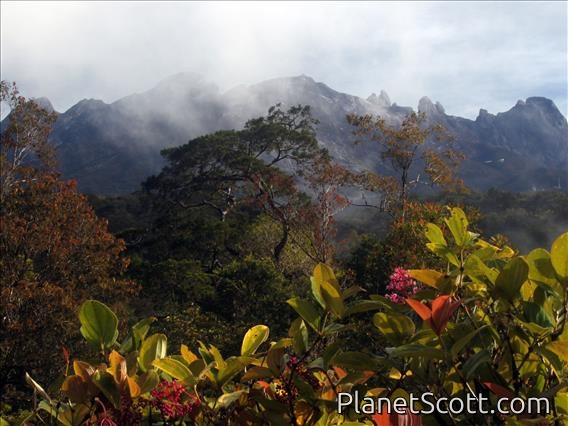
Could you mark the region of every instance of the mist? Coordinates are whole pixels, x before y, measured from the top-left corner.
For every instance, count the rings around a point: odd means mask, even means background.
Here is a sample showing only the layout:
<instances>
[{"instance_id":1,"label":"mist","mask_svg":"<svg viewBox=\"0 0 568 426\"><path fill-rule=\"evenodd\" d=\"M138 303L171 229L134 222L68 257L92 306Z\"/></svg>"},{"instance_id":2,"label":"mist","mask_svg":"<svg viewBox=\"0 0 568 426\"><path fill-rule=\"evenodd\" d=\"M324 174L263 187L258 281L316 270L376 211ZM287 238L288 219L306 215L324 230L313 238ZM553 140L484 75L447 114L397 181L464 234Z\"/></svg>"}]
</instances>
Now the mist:
<instances>
[{"instance_id":1,"label":"mist","mask_svg":"<svg viewBox=\"0 0 568 426\"><path fill-rule=\"evenodd\" d=\"M188 71L200 74L217 85L222 93L240 84L253 84L270 78L306 74L340 91L365 97L384 88L396 104L414 106L424 94L443 104L448 114L475 118L480 108L495 112L506 110L518 100L537 95L551 98L566 117L567 107L567 6L566 2L504 3L247 3L197 3L29 2L1 2L1 73L4 80L17 81L23 94L30 97L48 96L57 111L63 112L82 99L96 98L110 103L130 94L144 92L172 74Z\"/></svg>"}]
</instances>

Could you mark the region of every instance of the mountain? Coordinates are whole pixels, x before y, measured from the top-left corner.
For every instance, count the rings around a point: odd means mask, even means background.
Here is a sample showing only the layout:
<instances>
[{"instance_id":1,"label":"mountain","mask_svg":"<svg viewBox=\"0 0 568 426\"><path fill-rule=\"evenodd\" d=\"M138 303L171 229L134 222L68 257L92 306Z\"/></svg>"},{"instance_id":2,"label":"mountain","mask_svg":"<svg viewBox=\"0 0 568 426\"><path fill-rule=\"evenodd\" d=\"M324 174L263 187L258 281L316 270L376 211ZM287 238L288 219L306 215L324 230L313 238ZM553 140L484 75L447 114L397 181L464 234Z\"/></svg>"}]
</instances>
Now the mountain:
<instances>
[{"instance_id":1,"label":"mountain","mask_svg":"<svg viewBox=\"0 0 568 426\"><path fill-rule=\"evenodd\" d=\"M393 122L400 121L412 108L399 106L391 101L386 92L371 95L366 99L339 92L307 76L273 79L249 86L238 86L222 94L216 86L199 75L185 73L172 76L146 92L129 96L110 104L94 99L81 101L59 116L51 137L57 148L60 167L65 178L76 178L82 192L115 195L135 191L146 177L159 172L164 163L159 153L161 149L182 144L200 135L222 129L239 128L250 118L266 114L270 106L280 102L283 106L308 103L319 122L317 130L318 138L337 160L357 170L381 168L380 159L373 144L353 144L352 130L344 118L349 113L380 115ZM475 120L447 115L442 105L423 96L419 102L417 110L425 113L429 121L442 123L455 139L455 147L467 156L459 172L469 186L476 189L496 188L517 191L558 187L566 190L568 186L568 123L551 100L540 97L532 97L518 103L508 111L492 115L482 108Z\"/></svg>"}]
</instances>

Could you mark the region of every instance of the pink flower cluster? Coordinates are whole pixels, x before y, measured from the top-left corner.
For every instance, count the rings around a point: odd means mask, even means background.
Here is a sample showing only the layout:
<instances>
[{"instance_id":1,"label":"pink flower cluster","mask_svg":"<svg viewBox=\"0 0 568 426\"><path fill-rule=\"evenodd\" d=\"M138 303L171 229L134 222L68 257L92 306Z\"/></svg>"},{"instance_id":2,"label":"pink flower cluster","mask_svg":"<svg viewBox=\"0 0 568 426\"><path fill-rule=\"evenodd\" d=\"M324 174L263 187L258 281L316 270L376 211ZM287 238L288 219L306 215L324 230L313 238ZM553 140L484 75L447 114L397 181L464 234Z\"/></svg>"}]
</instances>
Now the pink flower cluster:
<instances>
[{"instance_id":1,"label":"pink flower cluster","mask_svg":"<svg viewBox=\"0 0 568 426\"><path fill-rule=\"evenodd\" d=\"M200 405L200 401L195 395L188 392L182 383L175 381L161 381L156 388L151 391L151 395L154 399L151 403L154 407L158 408L166 419L177 419L194 414Z\"/></svg>"},{"instance_id":2,"label":"pink flower cluster","mask_svg":"<svg viewBox=\"0 0 568 426\"><path fill-rule=\"evenodd\" d=\"M401 267L396 267L390 277L390 281L386 287L388 293L384 296L392 302L400 304L404 303L405 299L410 297L419 291L419 285L413 280L405 269Z\"/></svg>"}]
</instances>

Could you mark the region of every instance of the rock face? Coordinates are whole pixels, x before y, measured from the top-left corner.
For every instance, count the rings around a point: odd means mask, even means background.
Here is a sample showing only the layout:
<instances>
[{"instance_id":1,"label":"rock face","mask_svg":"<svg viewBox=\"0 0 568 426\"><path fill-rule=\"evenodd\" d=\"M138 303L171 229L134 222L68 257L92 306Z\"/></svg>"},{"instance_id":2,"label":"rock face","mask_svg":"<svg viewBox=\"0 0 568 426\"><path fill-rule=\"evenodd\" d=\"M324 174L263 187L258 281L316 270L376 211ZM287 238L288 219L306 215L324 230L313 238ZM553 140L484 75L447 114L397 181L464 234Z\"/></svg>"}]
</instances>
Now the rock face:
<instances>
[{"instance_id":1,"label":"rock face","mask_svg":"<svg viewBox=\"0 0 568 426\"><path fill-rule=\"evenodd\" d=\"M110 104L97 100L84 100L59 115L51 138L57 147L59 162L64 177L77 179L81 190L88 193L115 195L135 191L146 177L159 172L164 163L159 153L161 149L182 144L200 135L222 129L239 128L250 118L266 114L271 105L282 103L284 107L297 104L311 105L313 114L319 121L318 138L337 160L355 169L381 169L380 157L372 143L354 145L352 131L344 117L349 113L380 115L393 122L400 121L412 108L395 105L384 91L364 99L337 91L305 75L270 80L249 86L239 86L222 94L215 85L197 74L178 74L163 81L149 91L129 96ZM492 115L482 108L476 120L472 120L446 115L443 106L423 96L418 103L418 111L424 112L429 122L440 122L454 136L456 147L468 156L459 171L467 184L476 189L497 188L511 190L525 190L558 187L568 189L568 124L551 100L540 97L532 97L518 103L508 111ZM47 105L49 101L41 99L41 103Z\"/></svg>"}]
</instances>

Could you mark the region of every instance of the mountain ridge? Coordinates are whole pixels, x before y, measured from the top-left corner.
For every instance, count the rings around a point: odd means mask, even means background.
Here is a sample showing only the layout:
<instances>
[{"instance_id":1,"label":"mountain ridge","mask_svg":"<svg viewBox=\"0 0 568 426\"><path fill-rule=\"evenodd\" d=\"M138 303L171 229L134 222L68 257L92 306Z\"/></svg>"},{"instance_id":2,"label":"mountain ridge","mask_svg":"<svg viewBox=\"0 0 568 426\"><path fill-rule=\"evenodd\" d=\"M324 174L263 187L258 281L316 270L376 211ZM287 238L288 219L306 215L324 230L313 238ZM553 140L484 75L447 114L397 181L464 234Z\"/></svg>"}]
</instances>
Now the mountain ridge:
<instances>
[{"instance_id":1,"label":"mountain ridge","mask_svg":"<svg viewBox=\"0 0 568 426\"><path fill-rule=\"evenodd\" d=\"M203 76L192 73L179 73L162 80L145 92L132 94L108 104L100 100L83 99L59 115L51 137L56 146L63 178L74 178L83 192L110 195L117 195L135 191L146 177L159 172L164 163L159 154L161 149L183 144L200 135L223 129L241 128L248 119L265 114L269 106L279 103L288 106L299 104L311 105L314 117L320 121L317 130L318 139L339 162L357 170L384 168L373 144L354 145L350 127L344 119L347 113L380 115L393 122L398 122L414 108L396 105L383 89L378 96L373 93L366 99L338 91L306 75L270 79L251 85L238 85L224 92ZM456 148L464 152L467 158L459 173L473 189L495 188L518 191L559 186L566 191L568 184L568 124L551 99L535 96L520 101L507 111L491 114L482 108L475 120L446 114L443 106L425 96L418 101L417 110L425 113L429 121L442 123L455 137Z\"/></svg>"}]
</instances>

